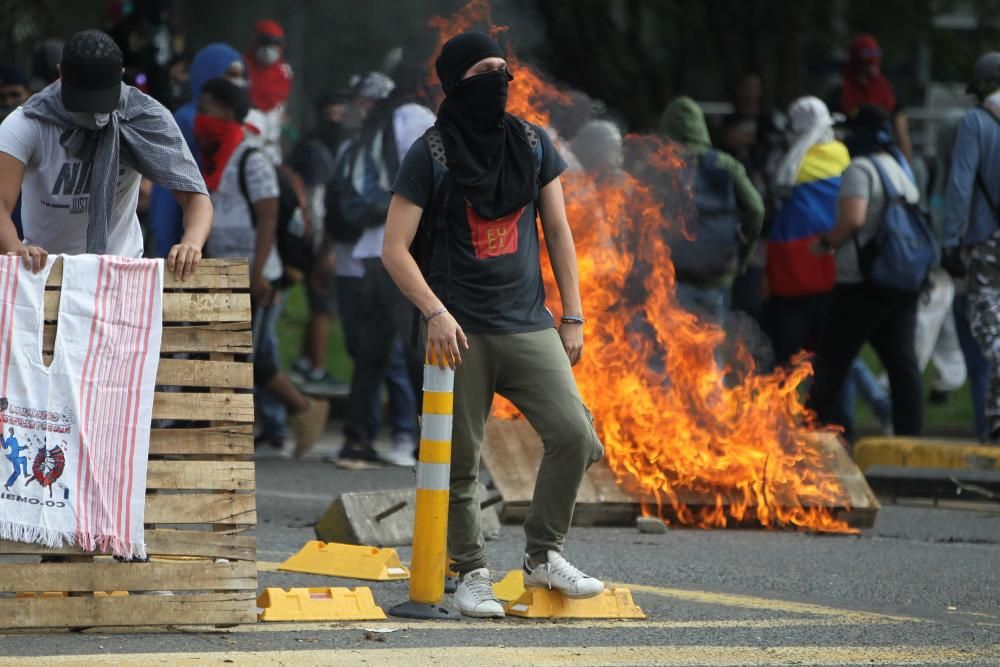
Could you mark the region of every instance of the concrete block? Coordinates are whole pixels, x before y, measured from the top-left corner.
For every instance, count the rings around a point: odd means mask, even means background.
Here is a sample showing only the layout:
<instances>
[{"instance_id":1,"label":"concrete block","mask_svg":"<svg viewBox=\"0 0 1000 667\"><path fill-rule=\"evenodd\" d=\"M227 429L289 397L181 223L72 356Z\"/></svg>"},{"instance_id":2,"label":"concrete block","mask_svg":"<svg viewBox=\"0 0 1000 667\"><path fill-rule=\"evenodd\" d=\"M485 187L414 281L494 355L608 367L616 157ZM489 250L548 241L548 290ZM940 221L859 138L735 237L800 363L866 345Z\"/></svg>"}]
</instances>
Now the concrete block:
<instances>
[{"instance_id":1,"label":"concrete block","mask_svg":"<svg viewBox=\"0 0 1000 667\"><path fill-rule=\"evenodd\" d=\"M315 532L318 539L325 542L375 546L407 546L412 544L416 492L414 488L344 493L337 497L315 526ZM486 539L495 539L500 533L500 520L494 505L482 510L482 527ZM491 494L481 484L480 497L484 500L490 498Z\"/></svg>"}]
</instances>

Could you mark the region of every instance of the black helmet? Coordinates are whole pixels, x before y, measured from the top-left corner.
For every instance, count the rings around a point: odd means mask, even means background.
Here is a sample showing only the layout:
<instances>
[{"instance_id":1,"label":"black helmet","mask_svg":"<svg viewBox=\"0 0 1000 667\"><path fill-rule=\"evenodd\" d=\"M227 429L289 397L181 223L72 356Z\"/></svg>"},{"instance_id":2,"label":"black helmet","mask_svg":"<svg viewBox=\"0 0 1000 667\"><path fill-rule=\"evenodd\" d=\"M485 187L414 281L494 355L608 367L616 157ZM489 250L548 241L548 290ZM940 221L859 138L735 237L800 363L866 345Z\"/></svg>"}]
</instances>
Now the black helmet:
<instances>
[{"instance_id":1,"label":"black helmet","mask_svg":"<svg viewBox=\"0 0 1000 667\"><path fill-rule=\"evenodd\" d=\"M974 66L971 80L967 88L967 93L980 94L979 88L982 83L990 81L995 81L1000 82L1000 52L993 51L982 55L976 62Z\"/></svg>"}]
</instances>

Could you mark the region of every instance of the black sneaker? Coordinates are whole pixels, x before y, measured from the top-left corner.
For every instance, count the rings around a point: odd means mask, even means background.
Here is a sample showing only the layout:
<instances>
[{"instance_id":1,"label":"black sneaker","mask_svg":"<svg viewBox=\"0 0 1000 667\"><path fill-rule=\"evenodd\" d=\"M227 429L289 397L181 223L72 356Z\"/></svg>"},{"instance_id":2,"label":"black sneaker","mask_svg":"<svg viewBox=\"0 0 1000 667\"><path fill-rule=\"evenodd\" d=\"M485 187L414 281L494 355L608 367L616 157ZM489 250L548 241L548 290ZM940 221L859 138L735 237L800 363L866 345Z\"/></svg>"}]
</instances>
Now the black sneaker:
<instances>
[{"instance_id":1,"label":"black sneaker","mask_svg":"<svg viewBox=\"0 0 1000 667\"><path fill-rule=\"evenodd\" d=\"M326 460L334 463L337 467L348 470L365 470L378 469L383 467L385 463L378 455L372 447L358 443L347 443L343 447L335 459L331 458Z\"/></svg>"},{"instance_id":2,"label":"black sneaker","mask_svg":"<svg viewBox=\"0 0 1000 667\"><path fill-rule=\"evenodd\" d=\"M947 403L950 393L946 391L938 389L931 389L928 398L930 404L935 405L943 405Z\"/></svg>"}]
</instances>

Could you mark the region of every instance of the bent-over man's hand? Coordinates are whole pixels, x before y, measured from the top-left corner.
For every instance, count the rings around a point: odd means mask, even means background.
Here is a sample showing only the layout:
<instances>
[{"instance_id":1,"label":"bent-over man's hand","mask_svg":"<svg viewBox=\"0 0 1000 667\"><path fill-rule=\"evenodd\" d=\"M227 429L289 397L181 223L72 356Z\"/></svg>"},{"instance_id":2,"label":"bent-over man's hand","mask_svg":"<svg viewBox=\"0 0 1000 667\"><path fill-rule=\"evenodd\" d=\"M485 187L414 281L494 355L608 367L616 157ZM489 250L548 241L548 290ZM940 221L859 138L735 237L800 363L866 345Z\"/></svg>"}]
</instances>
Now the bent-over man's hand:
<instances>
[{"instance_id":1,"label":"bent-over man's hand","mask_svg":"<svg viewBox=\"0 0 1000 667\"><path fill-rule=\"evenodd\" d=\"M167 257L167 269L174 274L176 279L183 282L191 275L198 266L202 258L202 252L200 247L182 241L172 247Z\"/></svg>"},{"instance_id":2,"label":"bent-over man's hand","mask_svg":"<svg viewBox=\"0 0 1000 667\"><path fill-rule=\"evenodd\" d=\"M427 337L427 351L428 359L442 368L448 367L454 371L461 362L461 349L469 350L468 339L457 322L448 311L434 317L428 322Z\"/></svg>"},{"instance_id":3,"label":"bent-over man's hand","mask_svg":"<svg viewBox=\"0 0 1000 667\"><path fill-rule=\"evenodd\" d=\"M579 362L582 357L583 347L583 325L576 323L561 323L558 329L558 332L570 362L574 366Z\"/></svg>"},{"instance_id":4,"label":"bent-over man's hand","mask_svg":"<svg viewBox=\"0 0 1000 667\"><path fill-rule=\"evenodd\" d=\"M38 273L46 265L48 254L46 250L38 246L30 245L22 245L17 249L6 254L9 256L21 256L25 267L33 273Z\"/></svg>"}]
</instances>

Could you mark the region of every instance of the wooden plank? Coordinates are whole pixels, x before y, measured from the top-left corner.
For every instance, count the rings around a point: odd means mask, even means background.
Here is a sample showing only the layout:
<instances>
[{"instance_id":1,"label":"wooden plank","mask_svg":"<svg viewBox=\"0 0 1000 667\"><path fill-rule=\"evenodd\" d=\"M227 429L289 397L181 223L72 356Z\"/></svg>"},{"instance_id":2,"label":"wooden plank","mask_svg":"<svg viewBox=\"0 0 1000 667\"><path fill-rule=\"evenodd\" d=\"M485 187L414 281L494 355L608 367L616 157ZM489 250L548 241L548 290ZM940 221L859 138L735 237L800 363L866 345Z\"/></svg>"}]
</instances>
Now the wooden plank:
<instances>
[{"instance_id":1,"label":"wooden plank","mask_svg":"<svg viewBox=\"0 0 1000 667\"><path fill-rule=\"evenodd\" d=\"M147 489L208 490L241 491L253 491L255 487L255 476L254 463L250 461L149 461L147 467Z\"/></svg>"},{"instance_id":2,"label":"wooden plank","mask_svg":"<svg viewBox=\"0 0 1000 667\"><path fill-rule=\"evenodd\" d=\"M88 563L67 563L5 564L4 569L7 576L0 578L0 592L87 591L109 591L113 590L134 591L162 590L183 591L208 590L222 591L237 590L257 590L256 566L255 562L220 563L200 561L123 563L108 561Z\"/></svg>"},{"instance_id":3,"label":"wooden plank","mask_svg":"<svg viewBox=\"0 0 1000 667\"><path fill-rule=\"evenodd\" d=\"M482 457L497 490L505 500L501 513L503 521L522 521L527 514L542 453L542 442L525 419L509 420L491 418L487 424ZM853 528L872 528L880 504L861 473L834 434L818 433L802 433L805 445L823 451L828 468L820 472L839 482L843 495L827 506L834 517L844 520ZM616 525L629 524L637 514L642 499L617 484L613 473L603 461L588 470L578 496L574 519L574 525ZM694 509L703 506L715 507L717 494L708 490L703 493L693 490L683 490L678 494L681 502ZM783 498L769 493L769 503L776 506L788 506L802 502L798 497ZM752 525L752 509L746 514L751 518L742 525Z\"/></svg>"},{"instance_id":4,"label":"wooden plank","mask_svg":"<svg viewBox=\"0 0 1000 667\"><path fill-rule=\"evenodd\" d=\"M248 393L242 394L232 393L220 394L155 392L152 412L152 419L201 420L213 420L252 423L254 418L253 395Z\"/></svg>"},{"instance_id":5,"label":"wooden plank","mask_svg":"<svg viewBox=\"0 0 1000 667\"><path fill-rule=\"evenodd\" d=\"M166 386L228 388L253 388L253 366L251 362L222 361L172 359L161 359L159 363L156 384Z\"/></svg>"},{"instance_id":6,"label":"wooden plank","mask_svg":"<svg viewBox=\"0 0 1000 667\"><path fill-rule=\"evenodd\" d=\"M253 353L252 334L249 321L240 323L164 326L161 342L161 354L192 353L207 353L219 351L238 354L249 354ZM51 354L53 349L56 329L56 325L45 325L43 336L43 352Z\"/></svg>"},{"instance_id":7,"label":"wooden plank","mask_svg":"<svg viewBox=\"0 0 1000 667\"><path fill-rule=\"evenodd\" d=\"M161 524L210 524L251 525L256 523L255 500L254 494L231 493L227 494L173 494L160 493L146 497L144 519L146 523Z\"/></svg>"},{"instance_id":8,"label":"wooden plank","mask_svg":"<svg viewBox=\"0 0 1000 667\"><path fill-rule=\"evenodd\" d=\"M212 322L246 322L250 320L250 295L246 293L199 293L181 292L181 293L163 293L163 322L207 323ZM44 315L46 321L55 321L57 317L59 291L46 291Z\"/></svg>"},{"instance_id":9,"label":"wooden plank","mask_svg":"<svg viewBox=\"0 0 1000 667\"><path fill-rule=\"evenodd\" d=\"M184 556L214 559L219 558L252 561L256 560L256 537L249 535L225 534L203 531L189 531L162 529L147 530L145 536L148 554L153 557L162 556ZM41 545L8 541L0 541L0 555L78 555L91 554L75 546L52 548Z\"/></svg>"},{"instance_id":10,"label":"wooden plank","mask_svg":"<svg viewBox=\"0 0 1000 667\"><path fill-rule=\"evenodd\" d=\"M165 429L152 429L150 437L150 455L220 455L249 456L253 454L253 425L238 425L190 429L173 428Z\"/></svg>"},{"instance_id":11,"label":"wooden plank","mask_svg":"<svg viewBox=\"0 0 1000 667\"><path fill-rule=\"evenodd\" d=\"M180 289L249 289L248 261L244 259L207 259L202 261L197 270L184 282L177 281L173 274L164 267L164 291L170 291ZM62 284L63 262L57 262L50 272L46 284L47 288L57 288Z\"/></svg>"},{"instance_id":12,"label":"wooden plank","mask_svg":"<svg viewBox=\"0 0 1000 667\"><path fill-rule=\"evenodd\" d=\"M229 593L164 596L34 598L0 598L0 627L11 628L184 625L210 625L251 624L256 622L256 591L238 591Z\"/></svg>"}]
</instances>

